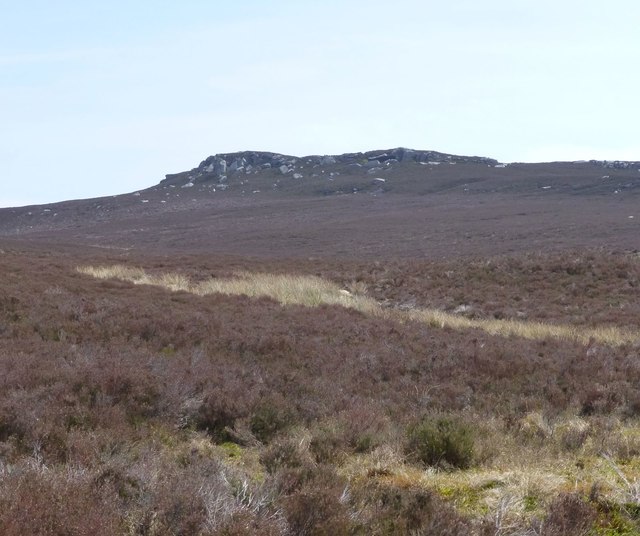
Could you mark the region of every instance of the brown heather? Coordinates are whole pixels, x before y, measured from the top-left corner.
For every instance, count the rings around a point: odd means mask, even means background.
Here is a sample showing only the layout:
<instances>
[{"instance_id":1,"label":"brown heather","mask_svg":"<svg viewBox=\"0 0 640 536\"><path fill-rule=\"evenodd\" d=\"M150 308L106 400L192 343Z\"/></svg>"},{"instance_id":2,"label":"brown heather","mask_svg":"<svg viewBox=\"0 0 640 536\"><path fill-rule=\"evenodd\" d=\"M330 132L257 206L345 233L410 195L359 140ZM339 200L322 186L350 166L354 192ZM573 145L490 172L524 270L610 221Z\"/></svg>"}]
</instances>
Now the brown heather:
<instances>
[{"instance_id":1,"label":"brown heather","mask_svg":"<svg viewBox=\"0 0 640 536\"><path fill-rule=\"evenodd\" d=\"M157 258L71 257L5 250L0 263L0 533L53 535L374 534L485 535L640 534L640 427L640 363L636 339L640 262L632 255L599 252L508 257L472 262L358 264L334 261L273 261L204 257ZM121 265L119 278L97 279L75 270L78 263L93 267ZM570 328L571 332L540 331L537 326ZM538 329L531 337L512 326Z\"/></svg>"},{"instance_id":2,"label":"brown heather","mask_svg":"<svg viewBox=\"0 0 640 536\"><path fill-rule=\"evenodd\" d=\"M506 337L513 336L539 340L550 338L573 340L583 343L595 342L615 346L631 343L640 342L640 331L609 326L586 327L498 318L469 318L435 309L412 308L408 311L384 309L374 300L365 296L353 293L317 276L284 275L257 273L240 273L229 279L212 279L194 284L181 274L167 273L151 276L141 269L116 265L112 266L84 266L77 268L78 272L102 279L117 279L134 283L164 287L172 291L184 291L201 296L213 294L238 295L250 297L269 297L284 305L302 305L309 307L324 305L338 305L375 316L392 318L401 322L412 321L426 323L433 327L462 329L478 329L493 335Z\"/></svg>"}]
</instances>

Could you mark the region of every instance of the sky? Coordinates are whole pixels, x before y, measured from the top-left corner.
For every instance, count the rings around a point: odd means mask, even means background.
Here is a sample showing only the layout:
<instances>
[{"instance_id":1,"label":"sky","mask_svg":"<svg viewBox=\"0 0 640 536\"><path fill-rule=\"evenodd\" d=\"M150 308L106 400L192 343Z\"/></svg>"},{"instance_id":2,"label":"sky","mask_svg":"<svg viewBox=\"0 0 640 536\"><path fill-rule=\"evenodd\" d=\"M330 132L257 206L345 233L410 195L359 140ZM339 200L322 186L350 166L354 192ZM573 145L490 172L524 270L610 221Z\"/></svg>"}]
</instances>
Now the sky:
<instances>
[{"instance_id":1,"label":"sky","mask_svg":"<svg viewBox=\"0 0 640 536\"><path fill-rule=\"evenodd\" d=\"M0 208L130 192L157 184L167 174L191 169L211 154L244 150L263 150L295 155L332 154L399 147L492 157L504 162L597 159L640 160L640 31L640 3L635 0L421 0L321 0L181 0L55 0L0 1Z\"/></svg>"}]
</instances>

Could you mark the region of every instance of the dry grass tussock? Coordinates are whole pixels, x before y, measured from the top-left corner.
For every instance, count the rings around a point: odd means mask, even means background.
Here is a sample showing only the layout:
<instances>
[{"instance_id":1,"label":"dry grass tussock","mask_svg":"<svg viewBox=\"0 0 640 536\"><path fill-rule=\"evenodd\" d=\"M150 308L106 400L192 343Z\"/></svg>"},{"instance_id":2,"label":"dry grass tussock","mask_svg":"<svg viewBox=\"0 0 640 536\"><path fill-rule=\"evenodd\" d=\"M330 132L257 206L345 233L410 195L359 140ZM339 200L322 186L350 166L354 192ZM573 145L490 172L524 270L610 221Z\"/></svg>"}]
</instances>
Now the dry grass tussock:
<instances>
[{"instance_id":1,"label":"dry grass tussock","mask_svg":"<svg viewBox=\"0 0 640 536\"><path fill-rule=\"evenodd\" d=\"M385 444L367 453L350 456L340 466L339 472L353 484L373 481L393 489L412 489L435 490L438 495L458 511L475 519L483 518L495 524L496 534L539 534L521 529L543 517L556 497L571 494L606 504L635 510L640 504L640 471L636 457L628 457L622 453L619 444L621 438L638 432L637 424L616 422L606 437L587 438L580 447L567 451L566 436L567 427L572 430L590 428L589 434L598 435L596 423L573 417L560 419L551 425L544 423L546 438L539 437L539 445L533 447L530 440L521 440L532 431L527 430L516 440L493 422L490 439L494 456L486 462L462 471L453 471L431 466L426 468L407 463L406 457L393 445ZM521 425L537 421L540 416L532 414L525 417ZM606 532L606 534L628 534L625 532Z\"/></svg>"},{"instance_id":2,"label":"dry grass tussock","mask_svg":"<svg viewBox=\"0 0 640 536\"><path fill-rule=\"evenodd\" d=\"M586 327L509 319L474 319L434 309L419 308L404 310L384 308L372 298L351 293L332 282L317 276L238 272L234 278L224 279L212 279L200 282L192 282L186 276L177 273L151 274L140 268L121 265L106 266L82 266L77 268L78 272L100 279L117 279L138 284L159 286L174 291L184 291L198 295L221 294L255 297L269 297L285 305L294 304L313 307L325 304L341 306L358 310L366 314L391 318L398 321L414 321L426 323L433 327L448 328L457 330L478 329L493 335L508 337L514 336L534 340L542 340L550 338L575 341L586 344L592 341L612 346L619 346L640 341L640 333L635 330L609 326Z\"/></svg>"},{"instance_id":3,"label":"dry grass tussock","mask_svg":"<svg viewBox=\"0 0 640 536\"><path fill-rule=\"evenodd\" d=\"M269 297L285 305L297 304L311 307L326 304L334 304L354 308L366 312L371 312L378 308L378 304L369 298L353 295L349 292L341 289L331 282L315 276L280 275L274 274L238 272L234 279L212 279L201 282L192 282L182 274L170 273L155 275L149 274L142 269L117 265L105 267L86 266L77 268L79 272L101 279L113 278L140 284L160 286L175 291L184 291L199 295L221 294L234 295L244 295L250 297Z\"/></svg>"},{"instance_id":4,"label":"dry grass tussock","mask_svg":"<svg viewBox=\"0 0 640 536\"><path fill-rule=\"evenodd\" d=\"M480 329L490 334L506 337L514 336L534 340L541 340L552 338L563 340L573 340L585 344L593 341L612 346L620 346L624 344L637 342L640 338L640 333L629 329L625 329L613 326L600 326L592 328L559 324L554 324L532 321L522 321L510 319L473 319L432 309L416 309L402 314L407 319L427 323L432 326L453 328L458 330L471 329Z\"/></svg>"}]
</instances>

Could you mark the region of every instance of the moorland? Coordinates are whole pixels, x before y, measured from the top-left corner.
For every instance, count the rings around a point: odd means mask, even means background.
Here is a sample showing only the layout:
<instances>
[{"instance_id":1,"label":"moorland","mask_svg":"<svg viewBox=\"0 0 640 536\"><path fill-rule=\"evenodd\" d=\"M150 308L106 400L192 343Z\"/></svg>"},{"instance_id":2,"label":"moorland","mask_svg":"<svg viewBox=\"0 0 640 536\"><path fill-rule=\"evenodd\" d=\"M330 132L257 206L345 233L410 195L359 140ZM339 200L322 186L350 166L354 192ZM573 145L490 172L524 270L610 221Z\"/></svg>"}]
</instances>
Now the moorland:
<instances>
[{"instance_id":1,"label":"moorland","mask_svg":"<svg viewBox=\"0 0 640 536\"><path fill-rule=\"evenodd\" d=\"M402 151L299 159L251 152L211 157L189 172L172 175L148 190L106 198L0 210L0 533L8 535L333 534L492 535L628 535L640 533L640 264L637 209L638 163L593 162L504 165L490 159Z\"/></svg>"}]
</instances>

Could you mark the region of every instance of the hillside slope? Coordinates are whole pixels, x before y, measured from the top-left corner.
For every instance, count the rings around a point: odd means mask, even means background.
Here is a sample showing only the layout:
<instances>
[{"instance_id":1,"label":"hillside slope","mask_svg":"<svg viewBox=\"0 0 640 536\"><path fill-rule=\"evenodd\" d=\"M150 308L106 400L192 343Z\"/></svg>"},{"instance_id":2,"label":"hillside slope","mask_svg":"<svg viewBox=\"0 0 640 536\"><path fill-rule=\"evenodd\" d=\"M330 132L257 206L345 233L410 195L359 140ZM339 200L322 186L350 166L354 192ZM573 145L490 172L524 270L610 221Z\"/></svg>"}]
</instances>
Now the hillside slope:
<instances>
[{"instance_id":1,"label":"hillside slope","mask_svg":"<svg viewBox=\"0 0 640 536\"><path fill-rule=\"evenodd\" d=\"M506 253L515 251L603 245L632 249L639 247L637 236L637 195L640 191L640 162L562 162L531 164L502 164L489 158L457 156L434 152L394 149L332 156L296 157L264 152L245 152L210 156L192 170L170 175L146 190L110 197L0 210L0 236L45 243L55 242L114 248L182 251L211 251L235 254L305 256L404 256L433 257Z\"/></svg>"}]
</instances>

